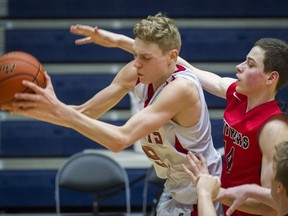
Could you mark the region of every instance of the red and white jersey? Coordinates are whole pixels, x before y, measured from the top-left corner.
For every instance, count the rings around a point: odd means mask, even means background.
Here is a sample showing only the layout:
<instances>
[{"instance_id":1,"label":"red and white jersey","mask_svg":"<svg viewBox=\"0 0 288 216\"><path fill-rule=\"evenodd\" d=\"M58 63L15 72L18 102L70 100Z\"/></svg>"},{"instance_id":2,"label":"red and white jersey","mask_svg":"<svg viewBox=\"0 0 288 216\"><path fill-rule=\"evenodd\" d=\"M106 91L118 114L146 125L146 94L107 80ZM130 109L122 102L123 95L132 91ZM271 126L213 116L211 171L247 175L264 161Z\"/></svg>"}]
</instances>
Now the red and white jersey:
<instances>
[{"instance_id":1,"label":"red and white jersey","mask_svg":"<svg viewBox=\"0 0 288 216\"><path fill-rule=\"evenodd\" d=\"M191 182L188 176L182 169L181 164L185 164L188 168L191 166L187 160L186 155L189 150L196 154L201 153L206 158L210 173L213 175L221 176L221 155L214 149L211 133L211 126L207 107L202 88L197 78L189 70L182 66L177 65L177 69L154 93L152 85L143 84L139 82L136 84L134 92L138 99L137 106L137 112L157 100L157 97L163 89L168 84L178 77L182 77L190 80L197 86L201 103L201 118L197 125L190 127L183 127L179 125L171 120L151 134L141 139L142 148L153 164L157 174L161 178L166 179L165 186L169 191L174 199L180 203L189 204L193 204L197 203L196 191ZM172 102L170 106L174 106Z\"/></svg>"},{"instance_id":2,"label":"red and white jersey","mask_svg":"<svg viewBox=\"0 0 288 216\"><path fill-rule=\"evenodd\" d=\"M222 179L221 183L223 188L226 188L244 184L252 184L252 183L260 185L262 155L258 140L259 130L271 117L282 113L276 101L271 101L260 105L247 112L246 113L247 103L247 97L237 92L236 91L236 83L232 83L228 89L226 94L227 100L227 106L224 113L224 124L223 131L225 150L224 158L223 162ZM240 212L236 212L232 215L252 215Z\"/></svg>"}]
</instances>

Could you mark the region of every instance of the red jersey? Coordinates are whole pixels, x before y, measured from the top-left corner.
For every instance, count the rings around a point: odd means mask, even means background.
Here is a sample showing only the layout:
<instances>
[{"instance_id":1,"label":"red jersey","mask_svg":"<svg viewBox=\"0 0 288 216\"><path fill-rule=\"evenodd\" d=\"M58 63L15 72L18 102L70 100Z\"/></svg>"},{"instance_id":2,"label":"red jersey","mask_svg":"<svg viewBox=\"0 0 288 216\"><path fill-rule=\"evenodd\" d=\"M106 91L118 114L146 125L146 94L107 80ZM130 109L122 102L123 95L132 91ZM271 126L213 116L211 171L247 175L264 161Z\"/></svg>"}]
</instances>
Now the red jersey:
<instances>
[{"instance_id":1,"label":"red jersey","mask_svg":"<svg viewBox=\"0 0 288 216\"><path fill-rule=\"evenodd\" d=\"M282 113L276 101L270 101L260 105L246 112L247 106L247 97L237 92L236 91L236 82L229 86L226 94L227 102L227 106L224 113L224 124L223 131L225 150L223 163L222 178L221 183L223 188L226 188L244 184L250 184L252 183L261 185L260 181L261 169L262 155L258 140L259 129L266 123L268 119L275 115L282 114ZM253 214L242 213L244 212L235 211L232 216L247 216ZM227 208L224 206L225 213Z\"/></svg>"}]
</instances>

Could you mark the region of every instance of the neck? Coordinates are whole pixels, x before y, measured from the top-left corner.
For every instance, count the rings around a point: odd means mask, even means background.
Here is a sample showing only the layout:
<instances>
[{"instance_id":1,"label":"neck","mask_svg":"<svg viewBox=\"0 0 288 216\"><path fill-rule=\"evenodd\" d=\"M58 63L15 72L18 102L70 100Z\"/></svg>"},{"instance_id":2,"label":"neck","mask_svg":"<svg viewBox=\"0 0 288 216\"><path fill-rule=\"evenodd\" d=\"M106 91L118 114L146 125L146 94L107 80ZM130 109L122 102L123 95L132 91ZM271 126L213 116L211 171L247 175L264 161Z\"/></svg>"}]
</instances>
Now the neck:
<instances>
[{"instance_id":1,"label":"neck","mask_svg":"<svg viewBox=\"0 0 288 216\"><path fill-rule=\"evenodd\" d=\"M171 75L172 74L177 70L177 68L175 64L174 63L172 67L172 64L171 67L169 67L162 77L162 78L159 79L153 83L152 82L153 88L153 90L156 91L162 84L166 82L166 81Z\"/></svg>"},{"instance_id":2,"label":"neck","mask_svg":"<svg viewBox=\"0 0 288 216\"><path fill-rule=\"evenodd\" d=\"M246 112L247 112L252 109L262 104L275 100L275 94L269 94L267 95L262 95L258 96L260 95L254 96L256 97L250 96L248 97L247 108Z\"/></svg>"}]
</instances>

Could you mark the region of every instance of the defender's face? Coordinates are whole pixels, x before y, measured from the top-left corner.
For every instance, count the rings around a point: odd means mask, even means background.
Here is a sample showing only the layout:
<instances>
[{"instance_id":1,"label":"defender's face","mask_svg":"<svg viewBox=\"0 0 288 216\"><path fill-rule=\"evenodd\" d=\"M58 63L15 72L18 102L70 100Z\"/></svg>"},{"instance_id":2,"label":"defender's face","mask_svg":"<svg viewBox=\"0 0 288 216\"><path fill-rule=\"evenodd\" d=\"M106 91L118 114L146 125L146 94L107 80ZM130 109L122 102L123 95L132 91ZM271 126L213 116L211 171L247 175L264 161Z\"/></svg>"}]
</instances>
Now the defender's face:
<instances>
[{"instance_id":1,"label":"defender's face","mask_svg":"<svg viewBox=\"0 0 288 216\"><path fill-rule=\"evenodd\" d=\"M163 54L161 50L158 46L157 44L153 43L144 42L138 38L136 38L133 45L134 59L134 66L137 70L137 74L139 78L142 83L147 84L153 83L165 78L166 81L169 65L169 60L168 62L169 56L169 54Z\"/></svg>"},{"instance_id":2,"label":"defender's face","mask_svg":"<svg viewBox=\"0 0 288 216\"><path fill-rule=\"evenodd\" d=\"M244 94L245 95L257 95L257 94L265 89L266 78L267 74L264 73L264 65L263 60L264 62L265 53L263 49L259 47L255 46L251 50L248 54L246 60L240 64L236 66L236 71L237 69L236 75L238 79L237 86L236 90L240 93Z\"/></svg>"}]
</instances>

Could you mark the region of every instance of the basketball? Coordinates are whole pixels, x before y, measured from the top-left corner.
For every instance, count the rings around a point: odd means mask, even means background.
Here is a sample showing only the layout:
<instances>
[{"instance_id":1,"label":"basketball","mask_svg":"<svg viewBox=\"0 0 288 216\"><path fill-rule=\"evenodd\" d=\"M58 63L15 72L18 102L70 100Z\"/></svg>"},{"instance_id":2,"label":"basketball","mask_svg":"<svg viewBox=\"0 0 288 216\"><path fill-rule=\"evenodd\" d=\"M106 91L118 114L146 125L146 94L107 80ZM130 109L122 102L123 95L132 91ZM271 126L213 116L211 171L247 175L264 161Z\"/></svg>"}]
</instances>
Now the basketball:
<instances>
[{"instance_id":1,"label":"basketball","mask_svg":"<svg viewBox=\"0 0 288 216\"><path fill-rule=\"evenodd\" d=\"M35 57L28 53L20 51L16 51L7 53L0 57L0 104L4 104L11 103L14 99L14 93L23 93L28 92L32 93L32 91L27 88L23 86L22 81L27 80L33 82L41 87L45 87L44 70L41 63Z\"/></svg>"}]
</instances>

